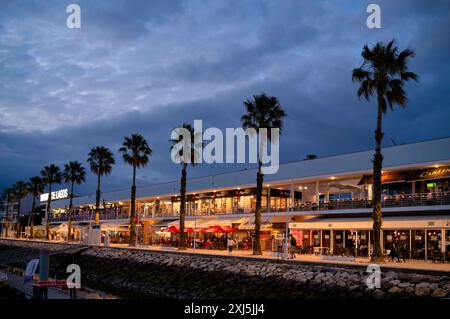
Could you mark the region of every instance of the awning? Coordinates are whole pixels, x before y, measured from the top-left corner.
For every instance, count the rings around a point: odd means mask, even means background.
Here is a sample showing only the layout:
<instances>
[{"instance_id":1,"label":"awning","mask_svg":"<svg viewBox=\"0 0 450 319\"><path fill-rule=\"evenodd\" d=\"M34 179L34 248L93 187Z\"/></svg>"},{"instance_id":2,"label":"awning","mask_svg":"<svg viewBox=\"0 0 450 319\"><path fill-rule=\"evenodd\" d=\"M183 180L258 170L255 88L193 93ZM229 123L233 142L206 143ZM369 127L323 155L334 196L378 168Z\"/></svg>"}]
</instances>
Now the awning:
<instances>
[{"instance_id":1,"label":"awning","mask_svg":"<svg viewBox=\"0 0 450 319\"><path fill-rule=\"evenodd\" d=\"M179 228L179 220L174 220L176 221L169 222L167 223L167 227L171 227L172 226ZM185 220L185 227L194 227L194 220ZM197 220L197 225L198 227L199 220Z\"/></svg>"},{"instance_id":2,"label":"awning","mask_svg":"<svg viewBox=\"0 0 450 319\"><path fill-rule=\"evenodd\" d=\"M353 218L349 217L347 218L320 218L310 219L300 222L289 223L289 228L293 229L314 230L318 230L322 229L327 230L333 229L338 230L369 230L373 229L373 220L369 217L355 217ZM450 228L450 216L405 216L403 217L384 217L382 220L382 229L435 229Z\"/></svg>"},{"instance_id":3,"label":"awning","mask_svg":"<svg viewBox=\"0 0 450 319\"><path fill-rule=\"evenodd\" d=\"M120 231L124 232L126 231L130 231L128 224L101 224L101 230L104 231Z\"/></svg>"},{"instance_id":4,"label":"awning","mask_svg":"<svg viewBox=\"0 0 450 319\"><path fill-rule=\"evenodd\" d=\"M255 226L254 217L247 217L249 218L245 218L245 221L237 228L240 230L254 230L255 228ZM272 216L263 216L265 215L261 216L261 229L270 227L271 226L271 222Z\"/></svg>"},{"instance_id":5,"label":"awning","mask_svg":"<svg viewBox=\"0 0 450 319\"><path fill-rule=\"evenodd\" d=\"M153 224L150 224L149 227L166 227L170 225L168 224L174 220L172 219L168 219L170 220L162 220L157 222Z\"/></svg>"},{"instance_id":6,"label":"awning","mask_svg":"<svg viewBox=\"0 0 450 319\"><path fill-rule=\"evenodd\" d=\"M242 219L235 220L225 219L213 219L211 220L204 220L204 221L201 225L201 227L219 226L224 227L230 227L233 225L231 224L241 223L242 221ZM197 221L197 225L198 227L198 223Z\"/></svg>"},{"instance_id":7,"label":"awning","mask_svg":"<svg viewBox=\"0 0 450 319\"><path fill-rule=\"evenodd\" d=\"M233 223L234 224L239 224L244 222L248 219L244 218L234 219L211 218L200 218L196 220L188 219L190 220L185 220L185 227L188 228L204 228L212 226L220 226L224 227L226 226L231 227ZM173 226L180 228L179 227L179 220L176 220L171 222L167 224L168 227Z\"/></svg>"}]
</instances>

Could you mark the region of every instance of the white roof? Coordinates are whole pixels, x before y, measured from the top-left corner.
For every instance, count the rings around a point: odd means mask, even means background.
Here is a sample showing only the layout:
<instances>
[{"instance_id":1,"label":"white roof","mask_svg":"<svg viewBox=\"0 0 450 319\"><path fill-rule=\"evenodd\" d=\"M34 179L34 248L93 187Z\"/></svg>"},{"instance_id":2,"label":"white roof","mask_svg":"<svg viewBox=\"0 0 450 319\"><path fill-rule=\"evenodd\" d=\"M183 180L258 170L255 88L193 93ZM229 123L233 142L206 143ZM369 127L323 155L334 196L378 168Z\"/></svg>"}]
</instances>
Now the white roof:
<instances>
[{"instance_id":1,"label":"white roof","mask_svg":"<svg viewBox=\"0 0 450 319\"><path fill-rule=\"evenodd\" d=\"M315 159L282 164L276 174L265 175L265 182L270 183L293 180L300 181L324 177L354 174L370 174L372 167L373 150L363 151ZM382 148L382 153L384 157L383 164L383 169L393 169L412 168L416 166L450 163L450 138L440 139L400 145ZM250 185L255 185L256 177L256 169L251 169L196 178L187 179L187 192L199 192L211 189L213 184L215 189L220 189L236 187L246 187ZM161 196L172 196L179 193L179 180L176 181L142 187L137 187L137 198ZM102 200L109 201L130 200L130 190L128 188L120 191L106 193L102 194ZM92 196L73 198L74 205L83 205L96 203L94 191ZM55 208L61 208L68 204L68 199L56 201L51 205Z\"/></svg>"}]
</instances>

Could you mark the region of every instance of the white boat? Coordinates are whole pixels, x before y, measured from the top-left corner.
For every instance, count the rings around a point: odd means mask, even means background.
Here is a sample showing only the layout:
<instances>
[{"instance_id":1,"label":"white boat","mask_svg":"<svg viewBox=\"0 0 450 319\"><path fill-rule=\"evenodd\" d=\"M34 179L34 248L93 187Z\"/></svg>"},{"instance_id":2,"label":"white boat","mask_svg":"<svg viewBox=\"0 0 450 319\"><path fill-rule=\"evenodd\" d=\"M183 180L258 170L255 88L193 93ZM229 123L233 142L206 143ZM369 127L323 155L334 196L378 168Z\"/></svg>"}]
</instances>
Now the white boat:
<instances>
[{"instance_id":1,"label":"white boat","mask_svg":"<svg viewBox=\"0 0 450 319\"><path fill-rule=\"evenodd\" d=\"M2 272L0 272L0 283L6 282L8 279L8 277L6 273Z\"/></svg>"}]
</instances>

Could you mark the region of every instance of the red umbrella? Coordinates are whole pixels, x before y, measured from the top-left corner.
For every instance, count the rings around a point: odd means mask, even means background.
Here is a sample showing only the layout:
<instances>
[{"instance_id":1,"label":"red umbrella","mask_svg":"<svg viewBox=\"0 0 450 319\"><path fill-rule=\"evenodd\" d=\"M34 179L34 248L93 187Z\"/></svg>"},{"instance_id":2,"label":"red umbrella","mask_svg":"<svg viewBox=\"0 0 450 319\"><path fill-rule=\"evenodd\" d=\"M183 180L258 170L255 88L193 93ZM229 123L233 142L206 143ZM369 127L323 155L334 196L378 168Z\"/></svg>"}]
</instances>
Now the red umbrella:
<instances>
[{"instance_id":1,"label":"red umbrella","mask_svg":"<svg viewBox=\"0 0 450 319\"><path fill-rule=\"evenodd\" d=\"M223 226L219 227L223 230L221 232L225 233L229 233L234 232L234 229L232 227L228 226Z\"/></svg>"},{"instance_id":2,"label":"red umbrella","mask_svg":"<svg viewBox=\"0 0 450 319\"><path fill-rule=\"evenodd\" d=\"M161 231L168 232L179 232L179 228L175 226L171 226L166 228L165 228Z\"/></svg>"},{"instance_id":3,"label":"red umbrella","mask_svg":"<svg viewBox=\"0 0 450 319\"><path fill-rule=\"evenodd\" d=\"M216 233L220 232L220 226L208 226L205 230L206 233Z\"/></svg>"},{"instance_id":4,"label":"red umbrella","mask_svg":"<svg viewBox=\"0 0 450 319\"><path fill-rule=\"evenodd\" d=\"M188 228L185 228L185 232L190 233L194 233L194 228L190 227L186 227ZM198 233L204 233L205 231L205 229L203 228L195 228L195 232Z\"/></svg>"},{"instance_id":5,"label":"red umbrella","mask_svg":"<svg viewBox=\"0 0 450 319\"><path fill-rule=\"evenodd\" d=\"M234 229L232 227L228 226L210 226L206 228L205 232L212 233L229 233L234 231Z\"/></svg>"}]
</instances>

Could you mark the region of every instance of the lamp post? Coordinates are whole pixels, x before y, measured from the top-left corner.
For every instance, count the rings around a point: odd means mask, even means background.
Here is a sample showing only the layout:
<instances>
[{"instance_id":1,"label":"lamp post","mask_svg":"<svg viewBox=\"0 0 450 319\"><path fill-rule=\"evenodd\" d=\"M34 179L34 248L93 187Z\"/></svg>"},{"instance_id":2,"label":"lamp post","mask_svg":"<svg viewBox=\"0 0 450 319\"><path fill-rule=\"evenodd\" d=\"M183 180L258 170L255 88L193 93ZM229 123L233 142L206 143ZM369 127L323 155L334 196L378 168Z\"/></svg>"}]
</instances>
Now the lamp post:
<instances>
[{"instance_id":1,"label":"lamp post","mask_svg":"<svg viewBox=\"0 0 450 319\"><path fill-rule=\"evenodd\" d=\"M196 218L194 218L194 226L193 241L193 252L195 252L196 244Z\"/></svg>"},{"instance_id":2,"label":"lamp post","mask_svg":"<svg viewBox=\"0 0 450 319\"><path fill-rule=\"evenodd\" d=\"M294 205L293 206L294 196L294 187L292 182L291 181L290 190L290 201L289 206L286 211L286 216L285 235L285 259L288 259L288 242L289 224L290 210L292 210Z\"/></svg>"}]
</instances>

